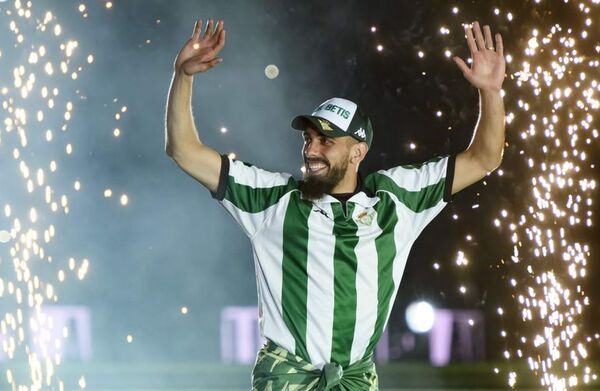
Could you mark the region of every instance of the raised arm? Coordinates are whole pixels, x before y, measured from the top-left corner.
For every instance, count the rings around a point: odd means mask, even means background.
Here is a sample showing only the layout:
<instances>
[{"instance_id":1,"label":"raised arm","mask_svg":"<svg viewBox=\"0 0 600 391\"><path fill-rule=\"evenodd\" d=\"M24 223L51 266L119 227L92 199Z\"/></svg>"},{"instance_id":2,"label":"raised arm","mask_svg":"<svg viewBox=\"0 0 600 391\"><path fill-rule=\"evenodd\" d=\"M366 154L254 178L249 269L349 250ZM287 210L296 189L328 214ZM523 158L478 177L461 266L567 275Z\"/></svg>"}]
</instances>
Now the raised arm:
<instances>
[{"instance_id":1,"label":"raised arm","mask_svg":"<svg viewBox=\"0 0 600 391\"><path fill-rule=\"evenodd\" d=\"M453 194L480 180L500 165L502 159L505 136L505 115L503 99L500 92L505 75L505 63L502 38L500 34L496 34L496 47L494 48L490 27L485 25L482 32L478 22L475 22L473 26L465 26L468 46L471 52L472 64L470 69L460 57L453 58L465 77L474 87L478 88L480 97L480 114L473 138L468 148L457 155L452 190Z\"/></svg>"},{"instance_id":2,"label":"raised arm","mask_svg":"<svg viewBox=\"0 0 600 391\"><path fill-rule=\"evenodd\" d=\"M218 152L205 145L200 140L195 126L191 108L193 75L210 69L220 63L223 59L216 57L225 44L225 32L222 21L218 21L215 29L213 20L208 21L205 32L202 36L202 21L198 20L195 25L192 37L188 40L180 51L174 63L174 72L169 92L165 122L165 151L176 162L178 166L213 192L217 189L221 167L221 158Z\"/></svg>"}]
</instances>

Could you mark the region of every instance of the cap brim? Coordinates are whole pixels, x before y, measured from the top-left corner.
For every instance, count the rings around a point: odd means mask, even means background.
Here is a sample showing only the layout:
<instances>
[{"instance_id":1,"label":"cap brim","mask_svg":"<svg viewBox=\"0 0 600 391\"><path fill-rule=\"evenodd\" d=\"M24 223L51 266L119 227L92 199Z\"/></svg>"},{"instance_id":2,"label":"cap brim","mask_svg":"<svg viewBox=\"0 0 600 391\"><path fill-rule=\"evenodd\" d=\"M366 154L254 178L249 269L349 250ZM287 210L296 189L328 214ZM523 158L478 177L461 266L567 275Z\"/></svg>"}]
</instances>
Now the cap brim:
<instances>
[{"instance_id":1,"label":"cap brim","mask_svg":"<svg viewBox=\"0 0 600 391\"><path fill-rule=\"evenodd\" d=\"M319 120L323 121L324 119L315 116L307 115L301 115L294 118L291 124L292 128L299 130L304 131L308 125L310 125L322 134L328 137L336 137L349 136L348 134L336 126L332 123L326 120L324 121L331 126L328 129L323 127L323 126Z\"/></svg>"}]
</instances>

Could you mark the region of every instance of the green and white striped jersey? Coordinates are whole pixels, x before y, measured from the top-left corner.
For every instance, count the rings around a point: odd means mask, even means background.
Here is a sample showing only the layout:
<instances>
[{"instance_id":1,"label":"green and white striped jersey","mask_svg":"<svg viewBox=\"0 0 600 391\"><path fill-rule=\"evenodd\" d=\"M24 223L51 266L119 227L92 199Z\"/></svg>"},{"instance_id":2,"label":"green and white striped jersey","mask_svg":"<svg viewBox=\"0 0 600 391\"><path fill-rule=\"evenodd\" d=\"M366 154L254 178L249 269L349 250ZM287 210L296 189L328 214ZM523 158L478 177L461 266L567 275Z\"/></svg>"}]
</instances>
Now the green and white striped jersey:
<instances>
[{"instance_id":1,"label":"green and white striped jersey","mask_svg":"<svg viewBox=\"0 0 600 391\"><path fill-rule=\"evenodd\" d=\"M345 367L372 353L386 325L412 245L424 228L452 199L451 190L454 171L455 154L435 158L418 165L406 165L372 173L362 180L360 190L348 200L346 210L337 199L327 194L313 203L303 198L296 181L290 174L269 172L243 162L223 157L219 187L213 195L240 225L251 241L254 255L258 294L260 327L262 335L320 368L330 361Z\"/></svg>"}]
</instances>

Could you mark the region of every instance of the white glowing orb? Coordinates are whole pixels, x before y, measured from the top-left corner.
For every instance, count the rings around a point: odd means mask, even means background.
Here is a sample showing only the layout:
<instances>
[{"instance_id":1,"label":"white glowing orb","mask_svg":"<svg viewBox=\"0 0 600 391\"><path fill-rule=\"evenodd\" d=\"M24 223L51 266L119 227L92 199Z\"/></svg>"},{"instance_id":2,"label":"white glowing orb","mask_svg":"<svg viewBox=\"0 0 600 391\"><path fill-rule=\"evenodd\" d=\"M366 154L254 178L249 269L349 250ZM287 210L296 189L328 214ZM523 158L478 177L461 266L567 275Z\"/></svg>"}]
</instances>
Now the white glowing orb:
<instances>
[{"instance_id":1,"label":"white glowing orb","mask_svg":"<svg viewBox=\"0 0 600 391\"><path fill-rule=\"evenodd\" d=\"M0 243L7 243L11 238L10 232L9 232L5 230L0 230Z\"/></svg>"},{"instance_id":2,"label":"white glowing orb","mask_svg":"<svg viewBox=\"0 0 600 391\"><path fill-rule=\"evenodd\" d=\"M272 64L269 64L265 69L265 74L267 78L271 79L275 79L279 74L279 70L277 66Z\"/></svg>"},{"instance_id":3,"label":"white glowing orb","mask_svg":"<svg viewBox=\"0 0 600 391\"><path fill-rule=\"evenodd\" d=\"M416 333L425 333L431 330L433 326L435 318L435 314L433 306L423 300L419 302L413 302L407 307L405 317L408 325L411 330Z\"/></svg>"}]
</instances>

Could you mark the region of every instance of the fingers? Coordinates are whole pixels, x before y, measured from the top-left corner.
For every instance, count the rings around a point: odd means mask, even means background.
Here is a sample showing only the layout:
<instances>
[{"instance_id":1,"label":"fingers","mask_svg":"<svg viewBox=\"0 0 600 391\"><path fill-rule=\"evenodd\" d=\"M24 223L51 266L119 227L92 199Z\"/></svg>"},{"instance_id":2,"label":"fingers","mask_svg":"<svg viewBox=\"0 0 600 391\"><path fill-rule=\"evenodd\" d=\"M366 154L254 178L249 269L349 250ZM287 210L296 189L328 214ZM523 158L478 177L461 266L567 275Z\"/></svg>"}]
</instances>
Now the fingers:
<instances>
[{"instance_id":1,"label":"fingers","mask_svg":"<svg viewBox=\"0 0 600 391\"><path fill-rule=\"evenodd\" d=\"M207 69L211 68L217 65L223 61L223 58L219 57L218 57L204 64L207 64L208 68L205 69Z\"/></svg>"},{"instance_id":2,"label":"fingers","mask_svg":"<svg viewBox=\"0 0 600 391\"><path fill-rule=\"evenodd\" d=\"M226 32L225 30L221 30L215 41L211 37L211 39L202 43L196 43L192 46L195 50L194 56L187 60L194 62L206 62L215 58L223 48L225 43Z\"/></svg>"},{"instance_id":3,"label":"fingers","mask_svg":"<svg viewBox=\"0 0 600 391\"><path fill-rule=\"evenodd\" d=\"M210 38L212 34L214 25L214 20L209 18L203 38L204 39Z\"/></svg>"},{"instance_id":4,"label":"fingers","mask_svg":"<svg viewBox=\"0 0 600 391\"><path fill-rule=\"evenodd\" d=\"M494 42L492 36L491 29L489 25L483 25L483 34L479 22L475 21L471 26L465 24L465 31L467 38L468 45L471 52L483 51L486 49L490 50L494 50ZM499 45L502 46L500 34L496 34L496 49L499 53ZM497 42L500 41L500 44Z\"/></svg>"},{"instance_id":5,"label":"fingers","mask_svg":"<svg viewBox=\"0 0 600 391\"><path fill-rule=\"evenodd\" d=\"M503 42L502 37L500 33L497 33L496 36L496 49L497 53L501 56L503 56Z\"/></svg>"},{"instance_id":6,"label":"fingers","mask_svg":"<svg viewBox=\"0 0 600 391\"><path fill-rule=\"evenodd\" d=\"M216 53L217 53L224 47L225 41L225 37L226 31L224 30L222 30L218 36L218 40L217 41L216 46L213 47L213 51Z\"/></svg>"},{"instance_id":7,"label":"fingers","mask_svg":"<svg viewBox=\"0 0 600 391\"><path fill-rule=\"evenodd\" d=\"M486 25L485 24L483 28L485 40L485 47L489 49L493 50L494 46L494 43L492 39L491 31L490 26Z\"/></svg>"},{"instance_id":8,"label":"fingers","mask_svg":"<svg viewBox=\"0 0 600 391\"><path fill-rule=\"evenodd\" d=\"M199 37L202 27L202 21L203 20L199 19L195 22L194 30L193 31L192 38Z\"/></svg>"},{"instance_id":9,"label":"fingers","mask_svg":"<svg viewBox=\"0 0 600 391\"><path fill-rule=\"evenodd\" d=\"M220 35L224 28L224 22L221 20L217 22L217 24L215 30L209 37L210 40L213 45L217 43L220 38Z\"/></svg>"},{"instance_id":10,"label":"fingers","mask_svg":"<svg viewBox=\"0 0 600 391\"><path fill-rule=\"evenodd\" d=\"M467 37L467 41L470 51L473 53L478 51L474 36L471 28L469 25L465 25L465 32Z\"/></svg>"},{"instance_id":11,"label":"fingers","mask_svg":"<svg viewBox=\"0 0 600 391\"><path fill-rule=\"evenodd\" d=\"M222 20L220 20L217 25L216 32L215 30L215 35L218 35L222 30L223 32L224 26L224 21Z\"/></svg>"},{"instance_id":12,"label":"fingers","mask_svg":"<svg viewBox=\"0 0 600 391\"><path fill-rule=\"evenodd\" d=\"M221 20L217 21L215 28L214 19L209 19L202 37L202 19L198 19L195 23L192 38L201 38L207 40L213 40L214 42L218 41L221 32L224 28L224 22Z\"/></svg>"},{"instance_id":13,"label":"fingers","mask_svg":"<svg viewBox=\"0 0 600 391\"><path fill-rule=\"evenodd\" d=\"M484 38L478 21L475 21L474 24L473 28L475 33L475 40L480 51L483 51L486 47Z\"/></svg>"},{"instance_id":14,"label":"fingers","mask_svg":"<svg viewBox=\"0 0 600 391\"><path fill-rule=\"evenodd\" d=\"M462 59L454 55L453 60L459 68L463 73L464 74L468 74L470 71L470 69Z\"/></svg>"}]
</instances>

